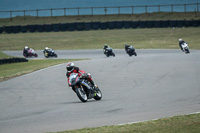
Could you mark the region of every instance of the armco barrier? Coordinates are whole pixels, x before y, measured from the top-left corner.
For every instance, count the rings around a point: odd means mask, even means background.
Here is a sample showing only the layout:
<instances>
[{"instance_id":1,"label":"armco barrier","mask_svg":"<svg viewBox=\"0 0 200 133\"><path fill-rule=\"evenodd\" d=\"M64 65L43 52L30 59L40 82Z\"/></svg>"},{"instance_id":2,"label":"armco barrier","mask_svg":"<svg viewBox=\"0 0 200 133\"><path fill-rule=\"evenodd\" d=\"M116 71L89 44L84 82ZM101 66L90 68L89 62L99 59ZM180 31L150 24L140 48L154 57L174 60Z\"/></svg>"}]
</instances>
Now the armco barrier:
<instances>
[{"instance_id":1,"label":"armco barrier","mask_svg":"<svg viewBox=\"0 0 200 133\"><path fill-rule=\"evenodd\" d=\"M94 30L103 29L101 30L109 29L113 29L132 28L158 28L177 27L196 27L200 26L200 20L159 20L161 21L155 20L157 21L118 21L98 22L83 22L73 23L53 24L35 25L15 26L10 26L0 27L0 33L6 32L7 33L15 33L24 32L22 33L29 32L37 32L35 31L42 32L48 32L55 31L53 32L66 31L74 31L78 30L79 31L90 30Z\"/></svg>"},{"instance_id":2,"label":"armco barrier","mask_svg":"<svg viewBox=\"0 0 200 133\"><path fill-rule=\"evenodd\" d=\"M15 58L14 56L14 58L0 59L0 65L3 64L13 63L22 62L27 62L29 61L25 58Z\"/></svg>"}]
</instances>

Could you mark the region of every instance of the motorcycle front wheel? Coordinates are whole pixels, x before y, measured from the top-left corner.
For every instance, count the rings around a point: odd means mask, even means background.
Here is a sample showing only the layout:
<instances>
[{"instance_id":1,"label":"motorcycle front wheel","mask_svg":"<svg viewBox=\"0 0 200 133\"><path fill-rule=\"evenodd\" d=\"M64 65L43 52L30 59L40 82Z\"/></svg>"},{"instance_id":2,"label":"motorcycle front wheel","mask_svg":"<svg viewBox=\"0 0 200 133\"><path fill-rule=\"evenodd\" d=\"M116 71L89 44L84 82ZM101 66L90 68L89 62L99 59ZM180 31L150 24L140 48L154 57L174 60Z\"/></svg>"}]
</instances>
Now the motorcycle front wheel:
<instances>
[{"instance_id":1,"label":"motorcycle front wheel","mask_svg":"<svg viewBox=\"0 0 200 133\"><path fill-rule=\"evenodd\" d=\"M102 94L99 88L96 90L96 92L94 98L96 100L101 100L102 98Z\"/></svg>"},{"instance_id":2,"label":"motorcycle front wheel","mask_svg":"<svg viewBox=\"0 0 200 133\"><path fill-rule=\"evenodd\" d=\"M81 88L76 88L76 93L79 99L83 102L87 102L88 99L86 93L83 88L79 87Z\"/></svg>"},{"instance_id":3,"label":"motorcycle front wheel","mask_svg":"<svg viewBox=\"0 0 200 133\"><path fill-rule=\"evenodd\" d=\"M185 50L188 52L186 54L190 53L189 49Z\"/></svg>"},{"instance_id":4,"label":"motorcycle front wheel","mask_svg":"<svg viewBox=\"0 0 200 133\"><path fill-rule=\"evenodd\" d=\"M38 57L37 53L36 55L35 53L34 57Z\"/></svg>"}]
</instances>

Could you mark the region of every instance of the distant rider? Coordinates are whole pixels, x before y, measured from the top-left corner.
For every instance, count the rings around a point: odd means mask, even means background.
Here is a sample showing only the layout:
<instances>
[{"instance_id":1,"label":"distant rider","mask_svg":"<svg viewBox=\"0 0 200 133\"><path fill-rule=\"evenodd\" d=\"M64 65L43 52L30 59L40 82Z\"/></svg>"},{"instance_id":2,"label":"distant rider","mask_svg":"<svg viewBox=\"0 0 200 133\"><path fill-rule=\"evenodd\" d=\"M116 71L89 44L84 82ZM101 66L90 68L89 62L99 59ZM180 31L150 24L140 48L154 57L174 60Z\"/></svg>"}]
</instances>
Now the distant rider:
<instances>
[{"instance_id":1,"label":"distant rider","mask_svg":"<svg viewBox=\"0 0 200 133\"><path fill-rule=\"evenodd\" d=\"M131 45L126 44L125 45L125 51L129 51L128 50L130 46Z\"/></svg>"},{"instance_id":2,"label":"distant rider","mask_svg":"<svg viewBox=\"0 0 200 133\"><path fill-rule=\"evenodd\" d=\"M51 49L47 47L45 47L45 49L43 51L44 55L46 53L49 53Z\"/></svg>"},{"instance_id":3,"label":"distant rider","mask_svg":"<svg viewBox=\"0 0 200 133\"><path fill-rule=\"evenodd\" d=\"M103 51L104 49L104 54L106 54L108 48L111 48L106 44L104 44Z\"/></svg>"},{"instance_id":4,"label":"distant rider","mask_svg":"<svg viewBox=\"0 0 200 133\"><path fill-rule=\"evenodd\" d=\"M91 83L94 88L98 87L97 86L92 79L91 75L90 74L86 74L85 71L79 69L79 67L75 66L74 63L70 62L68 62L66 67L67 71L66 75L68 79L68 86L69 84L69 78L72 73L78 73L79 78L80 77L85 76L87 80ZM73 87L72 89L75 91Z\"/></svg>"},{"instance_id":5,"label":"distant rider","mask_svg":"<svg viewBox=\"0 0 200 133\"><path fill-rule=\"evenodd\" d=\"M180 38L179 41L179 46L183 52L182 44L184 44L186 42L184 41Z\"/></svg>"},{"instance_id":6,"label":"distant rider","mask_svg":"<svg viewBox=\"0 0 200 133\"><path fill-rule=\"evenodd\" d=\"M135 48L131 45L125 44L125 50L126 52L132 47L135 52Z\"/></svg>"},{"instance_id":7,"label":"distant rider","mask_svg":"<svg viewBox=\"0 0 200 133\"><path fill-rule=\"evenodd\" d=\"M26 58L28 55L28 50L29 50L31 49L27 46L25 46L23 52L23 54Z\"/></svg>"}]
</instances>

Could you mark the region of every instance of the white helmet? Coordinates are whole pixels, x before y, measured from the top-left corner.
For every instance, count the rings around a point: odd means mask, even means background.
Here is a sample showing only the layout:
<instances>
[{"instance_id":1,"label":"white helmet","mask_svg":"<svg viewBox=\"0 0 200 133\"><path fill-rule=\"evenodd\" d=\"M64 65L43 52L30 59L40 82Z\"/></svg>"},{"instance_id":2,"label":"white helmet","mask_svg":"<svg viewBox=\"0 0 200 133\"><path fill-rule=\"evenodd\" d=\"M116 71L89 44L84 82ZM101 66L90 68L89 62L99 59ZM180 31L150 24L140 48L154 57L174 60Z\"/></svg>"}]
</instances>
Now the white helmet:
<instances>
[{"instance_id":1,"label":"white helmet","mask_svg":"<svg viewBox=\"0 0 200 133\"><path fill-rule=\"evenodd\" d=\"M25 49L28 49L28 46L25 46Z\"/></svg>"},{"instance_id":2,"label":"white helmet","mask_svg":"<svg viewBox=\"0 0 200 133\"><path fill-rule=\"evenodd\" d=\"M70 62L68 63L67 64L66 68L68 72L72 72L74 69L74 65L75 67L74 63Z\"/></svg>"},{"instance_id":3,"label":"white helmet","mask_svg":"<svg viewBox=\"0 0 200 133\"><path fill-rule=\"evenodd\" d=\"M45 50L46 48L46 50L50 48L46 47Z\"/></svg>"},{"instance_id":4,"label":"white helmet","mask_svg":"<svg viewBox=\"0 0 200 133\"><path fill-rule=\"evenodd\" d=\"M180 38L179 41L180 42L183 40Z\"/></svg>"}]
</instances>

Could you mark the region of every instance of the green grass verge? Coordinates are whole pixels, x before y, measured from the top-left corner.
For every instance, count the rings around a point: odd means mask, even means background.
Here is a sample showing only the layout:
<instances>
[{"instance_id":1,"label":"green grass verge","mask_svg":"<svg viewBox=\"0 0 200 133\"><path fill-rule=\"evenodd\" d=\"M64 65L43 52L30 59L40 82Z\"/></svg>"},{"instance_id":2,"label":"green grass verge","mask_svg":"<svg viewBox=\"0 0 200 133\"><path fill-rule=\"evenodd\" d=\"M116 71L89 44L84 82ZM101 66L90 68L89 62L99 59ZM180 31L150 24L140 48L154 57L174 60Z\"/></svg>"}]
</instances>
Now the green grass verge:
<instances>
[{"instance_id":1,"label":"green grass verge","mask_svg":"<svg viewBox=\"0 0 200 133\"><path fill-rule=\"evenodd\" d=\"M41 24L63 23L83 22L97 22L116 21L133 21L144 20L142 21L149 20L192 20L192 19L195 20L200 19L200 13L198 12L189 12L185 13L173 12L175 13L167 12L159 12L155 13L151 13L133 14L109 15L96 15L92 16L90 15L70 16L65 16L45 17L38 17L38 18L34 16L25 16L25 19L23 16L21 17L18 16L13 18L11 21L10 18L5 19L0 19L0 26L22 25Z\"/></svg>"},{"instance_id":2,"label":"green grass verge","mask_svg":"<svg viewBox=\"0 0 200 133\"><path fill-rule=\"evenodd\" d=\"M0 51L0 59L4 58L8 58L13 57L6 54L4 54L4 53Z\"/></svg>"},{"instance_id":3,"label":"green grass verge","mask_svg":"<svg viewBox=\"0 0 200 133\"><path fill-rule=\"evenodd\" d=\"M40 59L36 59L34 60L29 60L28 62L16 63L6 64L0 65L0 81L3 81L11 78L14 77L29 73L34 71L48 67L59 64L64 63L71 61L76 61L80 59L42 59L38 60Z\"/></svg>"},{"instance_id":4,"label":"green grass verge","mask_svg":"<svg viewBox=\"0 0 200 133\"><path fill-rule=\"evenodd\" d=\"M189 43L190 49L200 49L200 37L199 39L200 31L200 27L191 27L187 28L147 28L127 29L105 30L93 30L89 31L59 32L30 33L8 34L0 34L0 51L5 50L23 50L24 46L28 46L34 48L32 49L41 50L47 46L54 49L101 49L105 43L109 45L115 49L124 49L124 44L127 43L135 46L136 49L179 49L178 43L178 39L181 38Z\"/></svg>"},{"instance_id":5,"label":"green grass verge","mask_svg":"<svg viewBox=\"0 0 200 133\"><path fill-rule=\"evenodd\" d=\"M106 126L94 128L87 128L76 130L65 131L59 132L55 132L58 133L120 133L118 132L123 133L199 133L200 131L200 114L191 114L193 115L178 116L167 118L156 120L149 121L132 124L123 125L119 126Z\"/></svg>"}]
</instances>

